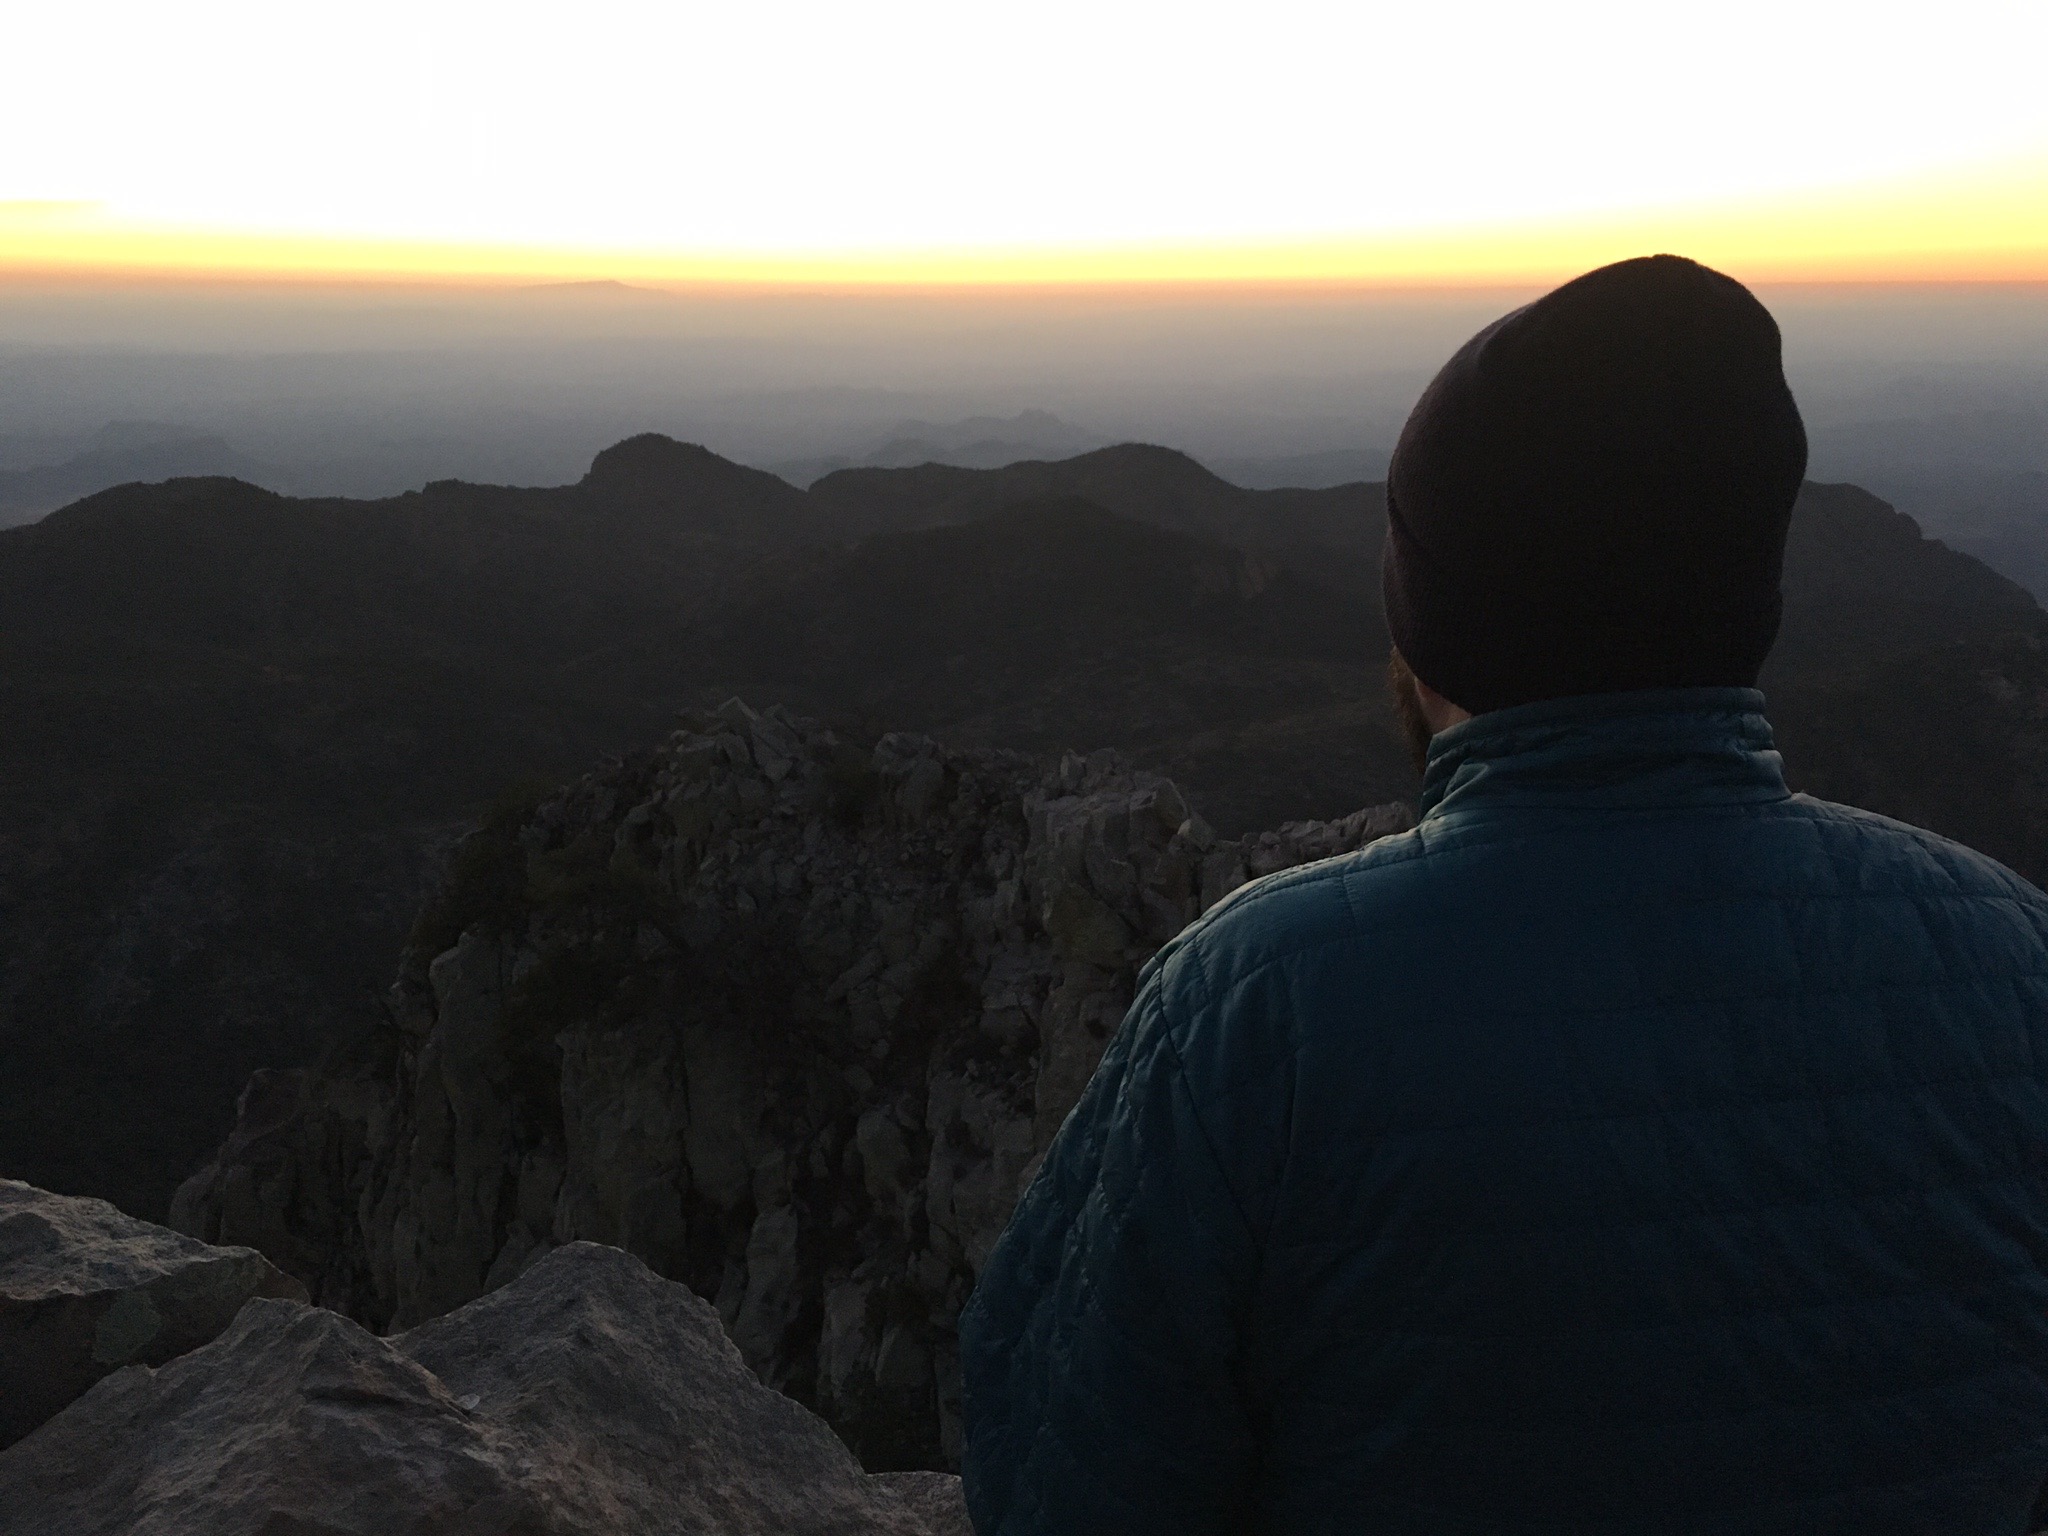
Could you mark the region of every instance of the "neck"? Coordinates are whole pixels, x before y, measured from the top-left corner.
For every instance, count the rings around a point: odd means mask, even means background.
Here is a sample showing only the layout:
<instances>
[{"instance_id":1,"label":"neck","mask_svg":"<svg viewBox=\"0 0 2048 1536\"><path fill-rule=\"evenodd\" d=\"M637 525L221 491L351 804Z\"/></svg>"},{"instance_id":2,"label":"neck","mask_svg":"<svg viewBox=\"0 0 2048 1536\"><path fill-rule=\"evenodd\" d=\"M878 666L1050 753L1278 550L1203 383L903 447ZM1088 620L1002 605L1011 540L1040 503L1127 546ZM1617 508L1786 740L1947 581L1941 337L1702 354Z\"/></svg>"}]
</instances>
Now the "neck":
<instances>
[{"instance_id":1,"label":"neck","mask_svg":"<svg viewBox=\"0 0 2048 1536\"><path fill-rule=\"evenodd\" d=\"M1472 713L1452 702L1431 688L1418 677L1414 679L1417 705L1433 736L1473 718Z\"/></svg>"},{"instance_id":2,"label":"neck","mask_svg":"<svg viewBox=\"0 0 2048 1536\"><path fill-rule=\"evenodd\" d=\"M1452 727L1431 741L1421 800L1425 820L1449 812L1508 807L1632 807L1780 800L1788 794L1759 693L1748 689L1698 688L1580 696L1489 712Z\"/></svg>"}]
</instances>

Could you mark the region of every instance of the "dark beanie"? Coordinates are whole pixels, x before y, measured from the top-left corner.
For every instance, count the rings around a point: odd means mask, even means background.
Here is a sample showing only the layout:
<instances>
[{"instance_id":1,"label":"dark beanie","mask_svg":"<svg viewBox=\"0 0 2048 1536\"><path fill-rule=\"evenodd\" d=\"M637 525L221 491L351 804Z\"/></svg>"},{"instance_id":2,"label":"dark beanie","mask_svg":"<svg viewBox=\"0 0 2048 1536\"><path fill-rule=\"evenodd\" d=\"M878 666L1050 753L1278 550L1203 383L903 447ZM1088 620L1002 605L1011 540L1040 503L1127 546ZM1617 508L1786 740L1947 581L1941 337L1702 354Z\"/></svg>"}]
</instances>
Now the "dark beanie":
<instances>
[{"instance_id":1,"label":"dark beanie","mask_svg":"<svg viewBox=\"0 0 2048 1536\"><path fill-rule=\"evenodd\" d=\"M1778 630L1783 543L1807 458L1803 426L1782 372L1780 335L1769 313L1742 284L1687 259L1663 254L1602 267L1497 320L1465 344L1433 379L1404 426L1389 471L1383 589L1391 637L1420 680L1472 714L1549 698L1657 687L1753 685Z\"/></svg>"}]
</instances>

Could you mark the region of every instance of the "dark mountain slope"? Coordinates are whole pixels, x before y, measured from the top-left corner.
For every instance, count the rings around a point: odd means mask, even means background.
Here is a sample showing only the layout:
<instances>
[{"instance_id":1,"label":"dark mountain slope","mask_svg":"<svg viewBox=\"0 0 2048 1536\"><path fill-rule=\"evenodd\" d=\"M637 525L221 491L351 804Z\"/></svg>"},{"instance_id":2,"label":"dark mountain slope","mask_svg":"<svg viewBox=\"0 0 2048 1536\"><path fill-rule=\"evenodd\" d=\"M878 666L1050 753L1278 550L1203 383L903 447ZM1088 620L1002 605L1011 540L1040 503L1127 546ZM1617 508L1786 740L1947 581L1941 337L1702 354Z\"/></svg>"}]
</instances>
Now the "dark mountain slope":
<instances>
[{"instance_id":1,"label":"dark mountain slope","mask_svg":"<svg viewBox=\"0 0 2048 1536\"><path fill-rule=\"evenodd\" d=\"M0 1051L0 1171L151 1212L227 1124L234 1093L253 1066L300 1064L371 1009L437 848L507 784L561 774L661 737L675 709L741 693L829 717L1001 745L1119 747L1177 778L1225 833L1401 797L1413 788L1378 681L1386 649L1372 570L1384 516L1377 486L1312 493L1244 493L1165 450L1127 448L996 471L872 471L814 497L688 446L644 436L607 451L577 486L524 490L446 482L386 502L297 501L224 479L119 488L0 537ZM2038 878L2048 870L2048 682L2043 617L2024 594L1851 487L1810 487L1794 522L1785 638L1765 680L1797 782L1962 836ZM835 536L858 519L893 530L846 549Z\"/></svg>"},{"instance_id":2,"label":"dark mountain slope","mask_svg":"<svg viewBox=\"0 0 2048 1536\"><path fill-rule=\"evenodd\" d=\"M735 464L698 445L681 443L652 432L628 439L598 453L584 479L574 489L573 505L594 510L624 525L686 531L691 537L725 540L745 545L784 545L819 541L834 531L805 494L772 474Z\"/></svg>"},{"instance_id":3,"label":"dark mountain slope","mask_svg":"<svg viewBox=\"0 0 2048 1536\"><path fill-rule=\"evenodd\" d=\"M573 626L625 604L635 613L662 612L721 590L725 571L796 543L809 518L800 494L779 480L662 439L640 438L606 451L575 486L535 490L437 481L421 491L379 502L290 499L229 479L118 487L54 513L39 525L7 533L0 586L31 622L60 624L75 638L118 632L330 642L339 632L366 638L396 623L484 644L546 645L565 621Z\"/></svg>"},{"instance_id":4,"label":"dark mountain slope","mask_svg":"<svg viewBox=\"0 0 2048 1536\"><path fill-rule=\"evenodd\" d=\"M1159 527L1273 555L1301 567L1306 575L1340 585L1354 579L1367 558L1376 559L1384 527L1383 488L1351 484L1326 490L1247 491L1220 478L1184 453L1152 445L1124 444L1057 461L1028 461L989 471L930 464L908 469L846 469L824 477L810 488L811 499L848 530L862 533L966 522L1024 501L1070 496Z\"/></svg>"},{"instance_id":5,"label":"dark mountain slope","mask_svg":"<svg viewBox=\"0 0 2048 1536\"><path fill-rule=\"evenodd\" d=\"M0 528L28 521L74 500L125 482L187 476L244 475L263 473L219 437L169 432L140 434L140 440L131 440L117 428L108 428L87 450L58 463L0 472Z\"/></svg>"},{"instance_id":6,"label":"dark mountain slope","mask_svg":"<svg viewBox=\"0 0 2048 1536\"><path fill-rule=\"evenodd\" d=\"M1785 617L1778 649L1799 659L1801 666L1853 674L1889 656L1963 642L1982 642L2040 625L2042 610L2027 591L1974 558L1924 536L1915 521L1855 485L1808 484L1803 490L1788 540L1785 571Z\"/></svg>"},{"instance_id":7,"label":"dark mountain slope","mask_svg":"<svg viewBox=\"0 0 2048 1536\"><path fill-rule=\"evenodd\" d=\"M812 485L810 497L853 527L868 530L964 522L1016 501L1066 494L1082 496L1124 514L1183 531L1213 531L1241 515L1249 494L1220 479L1182 452L1150 445L1124 444L1057 461L1027 460L989 471L930 464L901 469L851 468L830 474Z\"/></svg>"},{"instance_id":8,"label":"dark mountain slope","mask_svg":"<svg viewBox=\"0 0 2048 1536\"><path fill-rule=\"evenodd\" d=\"M939 732L958 742L1057 751L1069 744L1113 744L1199 786L1206 815L1233 834L1352 799L1367 785L1384 800L1403 794L1407 772L1390 716L1381 709L1371 670L1385 658L1377 602L1316 585L1266 557L1154 527L1072 498L1019 505L969 524L878 536L845 554L825 558L707 626L693 665L747 692L883 730L900 726ZM1355 737L1335 757L1278 753L1250 742L1232 753L1189 749L1224 732L1268 737L1336 710Z\"/></svg>"},{"instance_id":9,"label":"dark mountain slope","mask_svg":"<svg viewBox=\"0 0 2048 1536\"><path fill-rule=\"evenodd\" d=\"M153 1212L210 1138L247 1063L308 1060L348 1020L376 1007L376 976L407 925L439 840L512 782L567 773L596 756L658 736L689 685L676 666L688 617L750 565L767 560L803 512L787 485L707 456L674 464L666 481L636 473L625 444L578 487L536 491L442 483L388 502L294 501L227 479L116 488L0 538L0 985L0 1165Z\"/></svg>"},{"instance_id":10,"label":"dark mountain slope","mask_svg":"<svg viewBox=\"0 0 2048 1536\"><path fill-rule=\"evenodd\" d=\"M2039 882L2048 876L2048 620L2026 590L1977 561L1923 536L1914 521L1853 485L1809 485L1802 496L1787 549L1785 624L1762 681L1796 787L1931 827L1994 855Z\"/></svg>"}]
</instances>

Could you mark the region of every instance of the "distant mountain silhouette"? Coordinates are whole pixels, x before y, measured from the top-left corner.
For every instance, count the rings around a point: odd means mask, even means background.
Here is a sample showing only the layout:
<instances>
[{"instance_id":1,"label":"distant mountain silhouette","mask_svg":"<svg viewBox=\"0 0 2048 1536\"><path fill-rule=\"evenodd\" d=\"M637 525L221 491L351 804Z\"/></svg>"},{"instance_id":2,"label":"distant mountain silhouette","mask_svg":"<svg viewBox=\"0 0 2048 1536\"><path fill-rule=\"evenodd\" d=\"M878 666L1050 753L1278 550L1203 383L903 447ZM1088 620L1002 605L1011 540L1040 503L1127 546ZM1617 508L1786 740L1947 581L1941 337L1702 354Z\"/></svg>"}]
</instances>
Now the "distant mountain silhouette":
<instances>
[{"instance_id":1,"label":"distant mountain silhouette","mask_svg":"<svg viewBox=\"0 0 2048 1536\"><path fill-rule=\"evenodd\" d=\"M822 540L832 535L809 498L777 476L730 462L700 446L680 443L657 433L632 437L598 453L585 476L562 503L614 520L626 519L643 535L668 539L714 539L767 547Z\"/></svg>"},{"instance_id":2,"label":"distant mountain silhouette","mask_svg":"<svg viewBox=\"0 0 2048 1536\"><path fill-rule=\"evenodd\" d=\"M1884 491L1903 505L1910 505L1931 533L2024 585L2039 599L2048 601L2048 469L1991 469L1965 464L1894 468L1884 475ZM2048 459L2048 436L2043 436L2043 456Z\"/></svg>"},{"instance_id":3,"label":"distant mountain silhouette","mask_svg":"<svg viewBox=\"0 0 2048 1536\"><path fill-rule=\"evenodd\" d=\"M509 784L570 773L661 737L677 707L715 705L732 691L839 719L1030 748L1117 746L1174 775L1224 833L1406 796L1414 787L1379 681L1387 650L1373 573L1385 519L1380 487L1247 492L1170 449L1131 445L986 471L940 467L845 470L806 491L698 448L649 434L613 446L573 485L516 489L444 481L387 501L301 500L221 477L112 488L0 537L0 1044L0 1172L160 1214L171 1188L220 1137L250 1069L307 1062L371 1009L438 849ZM2048 620L2024 592L1852 487L1808 486L1793 525L1784 638L1765 680L1796 782L1961 836L2039 879L2048 865Z\"/></svg>"},{"instance_id":4,"label":"distant mountain silhouette","mask_svg":"<svg viewBox=\"0 0 2048 1536\"><path fill-rule=\"evenodd\" d=\"M1979 557L2048 602L2048 403L2022 389L2008 392L2002 405L1993 409L1943 409L1939 391L1906 390L1892 400L1899 412L1860 419L1824 419L1810 424L1814 463L1828 466L1831 475L1863 485L1912 514L1930 534Z\"/></svg>"},{"instance_id":5,"label":"distant mountain silhouette","mask_svg":"<svg viewBox=\"0 0 2048 1536\"><path fill-rule=\"evenodd\" d=\"M2048 471L2029 470L1977 478L1964 497L1944 508L1948 541L2027 587L2037 599L2048 601Z\"/></svg>"},{"instance_id":6,"label":"distant mountain silhouette","mask_svg":"<svg viewBox=\"0 0 2048 1536\"><path fill-rule=\"evenodd\" d=\"M0 528L31 520L75 500L113 486L135 481L161 481L179 477L265 474L263 468L234 451L224 439L146 423L115 423L95 434L83 451L55 464L0 472Z\"/></svg>"},{"instance_id":7,"label":"distant mountain silhouette","mask_svg":"<svg viewBox=\"0 0 2048 1536\"><path fill-rule=\"evenodd\" d=\"M930 464L909 469L847 469L825 477L811 487L810 498L831 513L841 530L856 535L970 521L1020 501L1070 496L1167 529L1259 551L1300 566L1316 578L1347 583L1358 576L1360 559L1376 556L1385 525L1380 491L1358 485L1318 491L1290 490L1247 491L1224 480L1183 452L1150 445L1124 444L1057 461L1027 461L986 472ZM1347 555L1341 570L1333 570L1327 562L1336 550Z\"/></svg>"},{"instance_id":8,"label":"distant mountain silhouette","mask_svg":"<svg viewBox=\"0 0 2048 1536\"><path fill-rule=\"evenodd\" d=\"M1307 453L1255 456L1203 455L1204 462L1223 478L1247 488L1319 488L1384 479L1390 456L1385 450L1341 449Z\"/></svg>"},{"instance_id":9,"label":"distant mountain silhouette","mask_svg":"<svg viewBox=\"0 0 2048 1536\"><path fill-rule=\"evenodd\" d=\"M792 482L807 487L834 470L856 467L905 468L931 463L967 468L996 468L1027 459L1064 457L1103 446L1103 439L1046 411L1031 409L1007 418L975 416L949 422L909 419L895 425L872 449L791 462L773 467Z\"/></svg>"}]
</instances>

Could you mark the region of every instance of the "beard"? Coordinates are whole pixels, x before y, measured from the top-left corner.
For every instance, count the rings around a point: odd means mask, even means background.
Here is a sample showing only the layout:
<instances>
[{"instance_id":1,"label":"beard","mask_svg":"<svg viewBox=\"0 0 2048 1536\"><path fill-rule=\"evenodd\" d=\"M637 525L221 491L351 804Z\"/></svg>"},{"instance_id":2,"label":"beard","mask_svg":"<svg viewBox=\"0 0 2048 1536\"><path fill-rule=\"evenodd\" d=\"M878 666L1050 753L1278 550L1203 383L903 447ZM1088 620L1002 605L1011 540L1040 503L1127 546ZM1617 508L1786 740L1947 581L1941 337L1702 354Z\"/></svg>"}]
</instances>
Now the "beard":
<instances>
[{"instance_id":1,"label":"beard","mask_svg":"<svg viewBox=\"0 0 2048 1536\"><path fill-rule=\"evenodd\" d=\"M1434 734L1422 708L1415 676L1399 649L1390 650L1387 672L1387 682L1410 756L1419 776L1426 772L1429 745Z\"/></svg>"}]
</instances>

